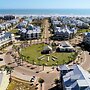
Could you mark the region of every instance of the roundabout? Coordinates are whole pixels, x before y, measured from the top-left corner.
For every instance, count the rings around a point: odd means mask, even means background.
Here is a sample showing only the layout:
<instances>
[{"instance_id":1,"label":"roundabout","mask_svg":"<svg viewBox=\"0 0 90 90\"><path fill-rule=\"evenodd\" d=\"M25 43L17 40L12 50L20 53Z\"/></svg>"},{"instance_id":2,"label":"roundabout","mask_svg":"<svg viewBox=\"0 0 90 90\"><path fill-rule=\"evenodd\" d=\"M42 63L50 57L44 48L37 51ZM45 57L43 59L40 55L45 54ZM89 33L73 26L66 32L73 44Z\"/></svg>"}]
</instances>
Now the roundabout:
<instances>
[{"instance_id":1,"label":"roundabout","mask_svg":"<svg viewBox=\"0 0 90 90\"><path fill-rule=\"evenodd\" d=\"M37 44L35 45L29 46L21 49L20 52L20 54L21 58L25 58L23 59L29 63L42 66L44 64L46 66L55 66L63 64L68 63L73 60L75 60L76 57L75 52L56 52L56 50L54 50L53 51L53 46L50 47L52 47L52 51L50 53L46 54L42 54L41 52L42 52L44 47L47 47L47 44ZM54 48L55 49L55 46Z\"/></svg>"}]
</instances>

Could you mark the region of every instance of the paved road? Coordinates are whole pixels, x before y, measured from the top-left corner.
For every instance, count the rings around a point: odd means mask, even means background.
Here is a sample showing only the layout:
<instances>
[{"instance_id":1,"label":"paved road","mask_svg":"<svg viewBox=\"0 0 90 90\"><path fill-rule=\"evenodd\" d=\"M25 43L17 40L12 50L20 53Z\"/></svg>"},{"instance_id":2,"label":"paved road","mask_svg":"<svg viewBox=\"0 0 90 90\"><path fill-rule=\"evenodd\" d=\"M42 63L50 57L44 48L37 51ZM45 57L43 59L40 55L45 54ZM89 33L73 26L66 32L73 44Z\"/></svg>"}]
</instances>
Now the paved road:
<instances>
[{"instance_id":1,"label":"paved road","mask_svg":"<svg viewBox=\"0 0 90 90\"><path fill-rule=\"evenodd\" d=\"M42 38L44 39L48 39L50 36L49 25L50 25L48 21L48 19L45 19L43 22L43 26L44 28L42 34Z\"/></svg>"},{"instance_id":2,"label":"paved road","mask_svg":"<svg viewBox=\"0 0 90 90\"><path fill-rule=\"evenodd\" d=\"M81 64L82 67L86 70L90 70L90 56L88 51L84 51L83 55L82 56L84 59L82 63Z\"/></svg>"}]
</instances>

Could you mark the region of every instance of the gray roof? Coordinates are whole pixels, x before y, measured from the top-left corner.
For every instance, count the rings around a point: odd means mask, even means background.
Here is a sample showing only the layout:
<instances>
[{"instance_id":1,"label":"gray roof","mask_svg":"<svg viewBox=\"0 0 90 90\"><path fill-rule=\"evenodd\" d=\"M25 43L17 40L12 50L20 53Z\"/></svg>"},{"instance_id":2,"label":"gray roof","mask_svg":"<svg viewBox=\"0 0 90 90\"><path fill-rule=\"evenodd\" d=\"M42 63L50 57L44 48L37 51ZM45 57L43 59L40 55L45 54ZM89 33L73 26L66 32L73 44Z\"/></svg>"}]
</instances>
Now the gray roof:
<instances>
[{"instance_id":1,"label":"gray roof","mask_svg":"<svg viewBox=\"0 0 90 90\"><path fill-rule=\"evenodd\" d=\"M5 39L3 38L11 37L11 33L10 32L6 32L4 33L0 33L0 39Z\"/></svg>"},{"instance_id":2,"label":"gray roof","mask_svg":"<svg viewBox=\"0 0 90 90\"><path fill-rule=\"evenodd\" d=\"M90 74L86 71L80 66L75 64L75 65L72 66L73 70L68 72L69 73L65 73L67 74L63 76L63 79L65 87L69 87L73 89L70 90L79 90L79 87L86 87L87 85L87 88L90 87ZM85 90L84 88L83 90Z\"/></svg>"},{"instance_id":3,"label":"gray roof","mask_svg":"<svg viewBox=\"0 0 90 90\"><path fill-rule=\"evenodd\" d=\"M60 70L69 70L68 66L64 64L65 65L60 65Z\"/></svg>"}]
</instances>

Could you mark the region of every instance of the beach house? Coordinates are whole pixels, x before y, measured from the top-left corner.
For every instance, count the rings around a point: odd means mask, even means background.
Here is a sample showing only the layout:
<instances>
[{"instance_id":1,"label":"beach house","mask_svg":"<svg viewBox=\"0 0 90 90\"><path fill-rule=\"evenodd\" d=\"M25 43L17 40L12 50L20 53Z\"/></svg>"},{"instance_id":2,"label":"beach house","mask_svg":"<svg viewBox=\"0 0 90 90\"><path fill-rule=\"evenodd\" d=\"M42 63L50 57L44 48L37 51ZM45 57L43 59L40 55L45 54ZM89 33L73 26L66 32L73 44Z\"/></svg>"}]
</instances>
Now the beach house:
<instances>
[{"instance_id":1,"label":"beach house","mask_svg":"<svg viewBox=\"0 0 90 90\"><path fill-rule=\"evenodd\" d=\"M4 31L0 33L0 49L1 49L12 43L14 40L15 42L14 34L12 34L9 32L4 32Z\"/></svg>"},{"instance_id":2,"label":"beach house","mask_svg":"<svg viewBox=\"0 0 90 90\"><path fill-rule=\"evenodd\" d=\"M90 46L90 32L87 32L83 34L83 43L86 45Z\"/></svg>"},{"instance_id":3,"label":"beach house","mask_svg":"<svg viewBox=\"0 0 90 90\"><path fill-rule=\"evenodd\" d=\"M72 37L76 34L77 30L76 28L72 28L70 29L66 27L62 28L63 27L55 27L54 30L54 34L57 39L61 39L61 40L73 38Z\"/></svg>"},{"instance_id":4,"label":"beach house","mask_svg":"<svg viewBox=\"0 0 90 90\"><path fill-rule=\"evenodd\" d=\"M23 28L19 29L19 33L21 37L21 39L25 39L23 40L28 39L39 39L41 35L41 30L39 26L34 26L30 24L30 26L29 24L27 28Z\"/></svg>"},{"instance_id":5,"label":"beach house","mask_svg":"<svg viewBox=\"0 0 90 90\"><path fill-rule=\"evenodd\" d=\"M90 74L81 67L81 66L75 64L73 65L68 67L67 65L63 65L65 66L61 65L60 68L60 73L61 71L60 75L61 74L60 78L62 78L62 80L63 90L90 90Z\"/></svg>"},{"instance_id":6,"label":"beach house","mask_svg":"<svg viewBox=\"0 0 90 90\"><path fill-rule=\"evenodd\" d=\"M17 27L18 29L25 28L26 28L27 24L28 26L28 21L23 20L23 21L18 24Z\"/></svg>"},{"instance_id":7,"label":"beach house","mask_svg":"<svg viewBox=\"0 0 90 90\"><path fill-rule=\"evenodd\" d=\"M0 31L5 30L5 28L4 24L0 24Z\"/></svg>"}]
</instances>

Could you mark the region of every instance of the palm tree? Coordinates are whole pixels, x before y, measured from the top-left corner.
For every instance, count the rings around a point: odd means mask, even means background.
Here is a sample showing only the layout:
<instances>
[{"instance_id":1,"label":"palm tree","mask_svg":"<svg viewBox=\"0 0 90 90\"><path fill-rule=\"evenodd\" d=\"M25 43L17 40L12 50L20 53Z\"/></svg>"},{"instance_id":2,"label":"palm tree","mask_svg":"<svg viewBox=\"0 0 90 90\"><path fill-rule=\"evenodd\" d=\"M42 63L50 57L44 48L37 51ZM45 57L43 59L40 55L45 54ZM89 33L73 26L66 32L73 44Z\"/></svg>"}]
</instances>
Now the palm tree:
<instances>
[{"instance_id":1,"label":"palm tree","mask_svg":"<svg viewBox=\"0 0 90 90\"><path fill-rule=\"evenodd\" d=\"M27 57L21 54L20 55L20 65L23 65L23 62L25 59Z\"/></svg>"},{"instance_id":2,"label":"palm tree","mask_svg":"<svg viewBox=\"0 0 90 90\"><path fill-rule=\"evenodd\" d=\"M54 82L58 90L59 81L60 83L59 79L55 79Z\"/></svg>"},{"instance_id":3,"label":"palm tree","mask_svg":"<svg viewBox=\"0 0 90 90\"><path fill-rule=\"evenodd\" d=\"M45 64L43 64L43 70L44 72L44 68Z\"/></svg>"},{"instance_id":4,"label":"palm tree","mask_svg":"<svg viewBox=\"0 0 90 90\"><path fill-rule=\"evenodd\" d=\"M34 60L32 60L32 64L34 65Z\"/></svg>"},{"instance_id":5,"label":"palm tree","mask_svg":"<svg viewBox=\"0 0 90 90\"><path fill-rule=\"evenodd\" d=\"M11 74L14 68L14 67L5 66L4 70L6 70L8 75L9 73L10 75L9 82L11 82L12 78L11 79Z\"/></svg>"},{"instance_id":6,"label":"palm tree","mask_svg":"<svg viewBox=\"0 0 90 90\"><path fill-rule=\"evenodd\" d=\"M32 44L32 40L30 38L30 46Z\"/></svg>"},{"instance_id":7,"label":"palm tree","mask_svg":"<svg viewBox=\"0 0 90 90\"><path fill-rule=\"evenodd\" d=\"M42 83L44 83L44 79L40 78L39 78L38 82L40 83L40 90L42 90Z\"/></svg>"},{"instance_id":8,"label":"palm tree","mask_svg":"<svg viewBox=\"0 0 90 90\"><path fill-rule=\"evenodd\" d=\"M83 59L84 58L81 58L81 63Z\"/></svg>"},{"instance_id":9,"label":"palm tree","mask_svg":"<svg viewBox=\"0 0 90 90\"><path fill-rule=\"evenodd\" d=\"M27 56L27 60L31 57Z\"/></svg>"}]
</instances>

